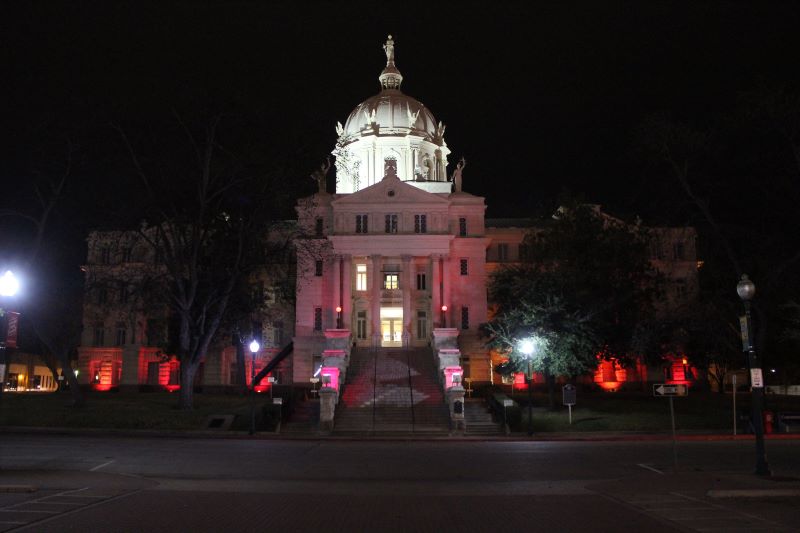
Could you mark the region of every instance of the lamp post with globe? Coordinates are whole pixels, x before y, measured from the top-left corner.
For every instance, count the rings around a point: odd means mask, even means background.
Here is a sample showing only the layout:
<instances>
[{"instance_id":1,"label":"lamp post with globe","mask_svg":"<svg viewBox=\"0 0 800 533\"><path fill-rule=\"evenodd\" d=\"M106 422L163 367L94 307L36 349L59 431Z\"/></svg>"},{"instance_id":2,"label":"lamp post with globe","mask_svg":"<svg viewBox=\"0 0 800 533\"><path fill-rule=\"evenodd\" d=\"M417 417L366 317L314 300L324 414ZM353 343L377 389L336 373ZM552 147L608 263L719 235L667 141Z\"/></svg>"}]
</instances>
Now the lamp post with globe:
<instances>
[{"instance_id":1,"label":"lamp post with globe","mask_svg":"<svg viewBox=\"0 0 800 533\"><path fill-rule=\"evenodd\" d=\"M0 279L0 397L5 386L5 376L7 364L7 347L9 328L9 311L6 306L6 300L14 298L18 292L20 285L18 280L12 271L8 270Z\"/></svg>"},{"instance_id":2,"label":"lamp post with globe","mask_svg":"<svg viewBox=\"0 0 800 533\"><path fill-rule=\"evenodd\" d=\"M532 364L533 358L537 350L537 340L533 337L522 340L519 345L519 351L524 355L527 362L528 390L528 435L533 436L532 405Z\"/></svg>"},{"instance_id":3,"label":"lamp post with globe","mask_svg":"<svg viewBox=\"0 0 800 533\"><path fill-rule=\"evenodd\" d=\"M251 402L251 421L249 434L251 435L255 434L256 429L255 414L255 365L256 355L260 348L258 341L254 339L250 342L249 347L251 354L251 386L250 390Z\"/></svg>"},{"instance_id":4,"label":"lamp post with globe","mask_svg":"<svg viewBox=\"0 0 800 533\"><path fill-rule=\"evenodd\" d=\"M743 349L748 353L748 364L751 376L751 387L752 395L751 416L756 442L756 475L770 476L771 472L766 457L764 441L763 413L764 383L761 362L757 355L753 342L753 332L751 316L751 301L755 295L756 289L754 283L744 273L737 285L737 294L744 303L745 315L742 320Z\"/></svg>"}]
</instances>

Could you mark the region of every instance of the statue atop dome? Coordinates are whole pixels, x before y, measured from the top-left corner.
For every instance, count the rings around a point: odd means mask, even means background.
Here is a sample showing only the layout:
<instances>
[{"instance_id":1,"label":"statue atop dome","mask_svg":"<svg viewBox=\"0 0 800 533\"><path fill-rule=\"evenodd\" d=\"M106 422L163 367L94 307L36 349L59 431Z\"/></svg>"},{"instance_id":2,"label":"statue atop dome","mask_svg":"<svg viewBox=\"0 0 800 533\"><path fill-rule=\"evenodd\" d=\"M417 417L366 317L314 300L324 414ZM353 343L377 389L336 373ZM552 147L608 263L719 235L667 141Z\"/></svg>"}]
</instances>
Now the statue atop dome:
<instances>
[{"instance_id":1,"label":"statue atop dome","mask_svg":"<svg viewBox=\"0 0 800 533\"><path fill-rule=\"evenodd\" d=\"M383 46L385 52L387 57L387 66L394 64L394 42L391 35L388 35L387 41Z\"/></svg>"}]
</instances>

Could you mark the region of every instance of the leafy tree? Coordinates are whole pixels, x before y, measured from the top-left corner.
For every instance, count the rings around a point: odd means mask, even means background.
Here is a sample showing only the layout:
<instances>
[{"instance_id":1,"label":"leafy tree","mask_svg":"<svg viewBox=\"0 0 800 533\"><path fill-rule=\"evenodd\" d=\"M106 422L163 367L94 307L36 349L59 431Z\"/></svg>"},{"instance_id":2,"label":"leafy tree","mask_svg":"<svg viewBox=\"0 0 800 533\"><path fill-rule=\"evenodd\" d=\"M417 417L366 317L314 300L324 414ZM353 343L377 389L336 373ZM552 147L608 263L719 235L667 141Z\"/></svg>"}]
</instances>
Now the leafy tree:
<instances>
[{"instance_id":1,"label":"leafy tree","mask_svg":"<svg viewBox=\"0 0 800 533\"><path fill-rule=\"evenodd\" d=\"M495 306L493 318L482 328L489 338L488 346L507 353L510 361L501 371L518 371L527 368L527 360L519 351L519 341L533 335L543 340L543 353L534 359L534 369L545 374L552 392L556 375L575 376L596 368L598 355L617 358L624 362L630 359L641 324L653 316L653 303L660 279L649 263L648 231L639 224L631 225L603 214L598 207L571 202L561 209L550 223L531 232L525 239L524 249L529 251L521 264L503 267L492 275L489 284L490 299Z\"/></svg>"}]
</instances>

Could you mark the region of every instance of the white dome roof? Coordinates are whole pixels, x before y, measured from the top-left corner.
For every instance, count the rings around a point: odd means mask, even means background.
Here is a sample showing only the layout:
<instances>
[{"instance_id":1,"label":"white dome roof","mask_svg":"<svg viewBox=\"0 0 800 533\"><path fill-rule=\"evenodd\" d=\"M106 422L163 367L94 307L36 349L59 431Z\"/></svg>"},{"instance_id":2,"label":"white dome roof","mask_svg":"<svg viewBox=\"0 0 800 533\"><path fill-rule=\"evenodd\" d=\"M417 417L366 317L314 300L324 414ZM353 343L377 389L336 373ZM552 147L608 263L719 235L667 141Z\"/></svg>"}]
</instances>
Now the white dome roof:
<instances>
[{"instance_id":1,"label":"white dome roof","mask_svg":"<svg viewBox=\"0 0 800 533\"><path fill-rule=\"evenodd\" d=\"M359 104L350 114L344 126L343 135L347 137L359 135L363 132L367 134L388 135L400 133L418 135L424 138L432 139L436 137L437 129L437 124L432 113L421 103L415 99L402 93L399 89L384 89L378 94Z\"/></svg>"}]
</instances>

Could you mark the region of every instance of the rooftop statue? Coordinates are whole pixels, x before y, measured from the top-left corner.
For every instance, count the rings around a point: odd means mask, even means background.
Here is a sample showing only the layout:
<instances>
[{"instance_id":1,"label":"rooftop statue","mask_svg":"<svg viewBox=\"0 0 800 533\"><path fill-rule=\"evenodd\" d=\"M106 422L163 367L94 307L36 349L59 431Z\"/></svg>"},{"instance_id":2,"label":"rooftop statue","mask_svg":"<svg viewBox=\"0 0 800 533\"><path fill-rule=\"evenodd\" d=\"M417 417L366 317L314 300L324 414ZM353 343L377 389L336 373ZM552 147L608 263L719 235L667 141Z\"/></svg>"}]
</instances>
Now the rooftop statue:
<instances>
[{"instance_id":1,"label":"rooftop statue","mask_svg":"<svg viewBox=\"0 0 800 533\"><path fill-rule=\"evenodd\" d=\"M466 161L463 156L457 164L453 174L452 179L454 186L456 192L462 192L462 172L466 165Z\"/></svg>"}]
</instances>

